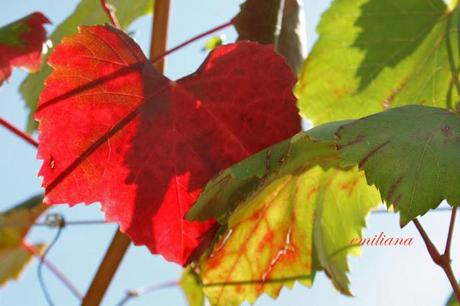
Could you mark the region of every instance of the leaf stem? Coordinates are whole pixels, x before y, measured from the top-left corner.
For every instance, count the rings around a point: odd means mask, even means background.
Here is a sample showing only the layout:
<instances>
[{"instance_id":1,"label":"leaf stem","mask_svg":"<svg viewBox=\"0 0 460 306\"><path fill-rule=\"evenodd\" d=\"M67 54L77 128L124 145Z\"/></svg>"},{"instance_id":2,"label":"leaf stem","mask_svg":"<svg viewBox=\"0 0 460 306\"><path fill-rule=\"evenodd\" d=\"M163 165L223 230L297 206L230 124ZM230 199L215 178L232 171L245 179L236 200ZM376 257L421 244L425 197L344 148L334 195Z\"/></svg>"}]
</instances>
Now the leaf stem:
<instances>
[{"instance_id":1,"label":"leaf stem","mask_svg":"<svg viewBox=\"0 0 460 306\"><path fill-rule=\"evenodd\" d=\"M0 125L4 127L24 140L28 143L36 147L38 147L38 142L29 135L23 132L10 123L4 119L0 117Z\"/></svg>"},{"instance_id":2,"label":"leaf stem","mask_svg":"<svg viewBox=\"0 0 460 306\"><path fill-rule=\"evenodd\" d=\"M450 220L449 229L444 253L447 258L451 259L450 255L451 251L451 245L454 229L456 217L457 209L457 207L452 207L451 219Z\"/></svg>"},{"instance_id":3,"label":"leaf stem","mask_svg":"<svg viewBox=\"0 0 460 306\"><path fill-rule=\"evenodd\" d=\"M197 35L182 43L172 48L157 56L152 59L152 63L155 63L159 61L168 55L180 49L189 44L206 36L213 33L230 26L233 25L233 20L220 25L215 27L207 31Z\"/></svg>"},{"instance_id":4,"label":"leaf stem","mask_svg":"<svg viewBox=\"0 0 460 306\"><path fill-rule=\"evenodd\" d=\"M130 244L130 238L118 230L117 230L111 243L86 294L82 302L82 306L91 306L100 305L101 302L122 260Z\"/></svg>"},{"instance_id":5,"label":"leaf stem","mask_svg":"<svg viewBox=\"0 0 460 306\"><path fill-rule=\"evenodd\" d=\"M418 220L414 218L413 222L419 232L434 263L435 263L443 269L451 285L455 295L458 302L460 302L460 287L456 280L451 267L450 250L451 241L452 237L456 214L456 208L453 208L450 223L448 236L445 251L442 255L439 252L430 239L422 226Z\"/></svg>"},{"instance_id":6,"label":"leaf stem","mask_svg":"<svg viewBox=\"0 0 460 306\"><path fill-rule=\"evenodd\" d=\"M118 28L120 28L120 25L117 18L113 7L104 0L100 0L101 7L109 18L111 22L112 25Z\"/></svg>"},{"instance_id":7,"label":"leaf stem","mask_svg":"<svg viewBox=\"0 0 460 306\"><path fill-rule=\"evenodd\" d=\"M76 298L80 300L82 299L82 295L73 283L67 278L65 274L61 271L51 262L47 259L43 257L41 253L35 248L31 245L24 241L22 243L23 250L24 249L34 256L40 259L43 263L69 290Z\"/></svg>"}]
</instances>

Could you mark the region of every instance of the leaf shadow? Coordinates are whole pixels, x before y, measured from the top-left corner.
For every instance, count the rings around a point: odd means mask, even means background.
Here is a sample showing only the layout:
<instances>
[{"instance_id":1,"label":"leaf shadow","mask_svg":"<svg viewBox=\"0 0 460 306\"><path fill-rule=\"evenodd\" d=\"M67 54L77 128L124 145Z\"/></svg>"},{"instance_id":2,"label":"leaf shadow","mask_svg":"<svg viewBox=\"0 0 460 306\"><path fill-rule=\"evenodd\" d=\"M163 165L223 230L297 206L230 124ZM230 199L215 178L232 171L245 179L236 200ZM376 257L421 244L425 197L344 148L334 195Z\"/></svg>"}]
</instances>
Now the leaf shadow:
<instances>
[{"instance_id":1,"label":"leaf shadow","mask_svg":"<svg viewBox=\"0 0 460 306\"><path fill-rule=\"evenodd\" d=\"M405 59L413 53L436 24L447 8L442 1L422 1L418 0L408 1L393 1L371 0L361 5L361 13L354 25L360 29L360 31L355 40L352 46L364 52L365 55L356 72L356 76L360 78L360 82L357 92L365 90L380 73L386 68L394 68Z\"/></svg>"}]
</instances>

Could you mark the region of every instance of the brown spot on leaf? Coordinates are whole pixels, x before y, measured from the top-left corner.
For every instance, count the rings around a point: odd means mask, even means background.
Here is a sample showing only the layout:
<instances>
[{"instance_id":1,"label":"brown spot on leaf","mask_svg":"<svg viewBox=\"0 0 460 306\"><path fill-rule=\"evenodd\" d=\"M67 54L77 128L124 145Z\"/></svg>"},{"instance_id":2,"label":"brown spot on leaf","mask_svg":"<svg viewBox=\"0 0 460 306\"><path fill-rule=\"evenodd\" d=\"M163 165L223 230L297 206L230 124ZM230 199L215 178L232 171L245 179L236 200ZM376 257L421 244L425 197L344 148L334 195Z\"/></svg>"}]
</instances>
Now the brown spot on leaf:
<instances>
[{"instance_id":1,"label":"brown spot on leaf","mask_svg":"<svg viewBox=\"0 0 460 306\"><path fill-rule=\"evenodd\" d=\"M369 153L360 160L359 164L359 168L362 168L363 165L377 152L387 145L390 141L390 140L387 141L381 144L375 148L370 151L369 152Z\"/></svg>"},{"instance_id":2,"label":"brown spot on leaf","mask_svg":"<svg viewBox=\"0 0 460 306\"><path fill-rule=\"evenodd\" d=\"M383 108L386 110L390 108L392 103L395 99L397 95L398 94L399 94L402 89L406 86L407 82L407 78L405 78L400 84L399 86L390 90L390 94L384 99L383 104Z\"/></svg>"},{"instance_id":3,"label":"brown spot on leaf","mask_svg":"<svg viewBox=\"0 0 460 306\"><path fill-rule=\"evenodd\" d=\"M402 180L403 177L401 176L399 176L392 184L389 189L388 193L387 194L387 199L390 201L392 197L393 196L395 191L400 184Z\"/></svg>"},{"instance_id":4,"label":"brown spot on leaf","mask_svg":"<svg viewBox=\"0 0 460 306\"><path fill-rule=\"evenodd\" d=\"M346 182L340 185L340 187L342 190L346 190L348 192L348 196L352 196L351 195L358 182L358 181L357 177L350 182Z\"/></svg>"},{"instance_id":5,"label":"brown spot on leaf","mask_svg":"<svg viewBox=\"0 0 460 306\"><path fill-rule=\"evenodd\" d=\"M344 147L356 144L362 142L366 137L363 135L359 135L355 137L356 138L346 143L339 145L337 145L337 148L340 149Z\"/></svg>"},{"instance_id":6,"label":"brown spot on leaf","mask_svg":"<svg viewBox=\"0 0 460 306\"><path fill-rule=\"evenodd\" d=\"M441 127L440 129L442 133L446 136L450 136L452 132L451 129L452 128L448 125L446 124L442 126Z\"/></svg>"},{"instance_id":7,"label":"brown spot on leaf","mask_svg":"<svg viewBox=\"0 0 460 306\"><path fill-rule=\"evenodd\" d=\"M401 198L401 194L399 194L393 202L394 203L392 203L395 208L396 208L399 203Z\"/></svg>"}]
</instances>

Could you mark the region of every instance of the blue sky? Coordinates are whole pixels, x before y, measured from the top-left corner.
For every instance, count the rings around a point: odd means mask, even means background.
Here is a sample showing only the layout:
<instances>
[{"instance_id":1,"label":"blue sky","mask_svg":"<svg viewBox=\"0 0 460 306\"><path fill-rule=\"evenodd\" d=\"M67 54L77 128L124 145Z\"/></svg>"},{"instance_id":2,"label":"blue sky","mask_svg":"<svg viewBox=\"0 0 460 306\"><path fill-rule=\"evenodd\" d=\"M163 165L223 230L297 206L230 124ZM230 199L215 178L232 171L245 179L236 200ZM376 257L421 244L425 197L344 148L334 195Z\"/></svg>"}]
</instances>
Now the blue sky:
<instances>
[{"instance_id":1,"label":"blue sky","mask_svg":"<svg viewBox=\"0 0 460 306\"><path fill-rule=\"evenodd\" d=\"M412 225L400 230L398 215L381 214L369 216L365 235L371 237L381 232L389 236L415 237L413 247L364 247L361 257L351 259L351 287L355 297L351 298L340 295L322 273L318 274L312 289L297 284L293 290L284 289L276 302L263 295L256 306L280 305L347 306L428 306L443 305L451 291L448 281L442 271L432 263L419 236ZM65 228L59 241L49 255L49 259L62 269L81 291L85 292L115 230L115 225L71 226ZM36 159L34 148L0 128L0 211L5 209L41 191L40 180L37 175L40 164ZM124 295L127 290L178 279L181 270L178 266L164 261L161 257L151 255L146 248L131 246L104 300L102 305L115 305ZM173 46L216 25L224 23L237 13L241 1L233 0L220 1L202 0L173 0L169 45ZM36 10L43 11L57 26L76 6L77 0L56 1L52 0L24 0L20 1L3 1L0 13L0 26ZM0 306L35 306L47 305L36 276L37 263L35 261L26 271L19 282L13 282L0 290ZM19 85L26 76L26 72L16 69L8 83L0 88L0 115L21 128L25 127L27 112L18 91ZM201 51L203 44L203 39L175 53L167 59L167 75L174 79L193 72L207 55ZM163 290L133 300L126 305L187 305L179 289L173 288ZM449 216L448 212L430 213L421 220L434 242L443 249ZM328 0L306 1L308 43L310 48L317 37L314 30L322 12L329 4ZM50 211L62 213L68 220L103 219L97 204L88 207L78 206L71 209L64 206L54 208ZM45 278L56 305L78 305L78 301L45 269ZM150 17L145 17L135 22L131 28L136 31L135 38L146 52L150 35ZM29 242L49 242L54 234L54 229L34 228L28 238ZM460 245L454 236L452 251L454 273L460 276ZM230 42L235 38L234 29L223 30ZM47 26L49 34L55 26Z\"/></svg>"}]
</instances>

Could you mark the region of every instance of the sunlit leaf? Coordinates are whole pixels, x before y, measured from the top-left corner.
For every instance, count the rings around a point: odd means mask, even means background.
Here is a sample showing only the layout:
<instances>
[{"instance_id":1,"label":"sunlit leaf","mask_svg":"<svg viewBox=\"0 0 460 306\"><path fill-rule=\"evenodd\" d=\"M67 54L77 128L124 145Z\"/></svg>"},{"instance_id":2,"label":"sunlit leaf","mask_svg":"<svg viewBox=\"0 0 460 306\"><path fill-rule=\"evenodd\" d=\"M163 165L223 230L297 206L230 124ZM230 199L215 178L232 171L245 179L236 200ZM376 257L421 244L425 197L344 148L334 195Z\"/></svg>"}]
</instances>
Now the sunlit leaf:
<instances>
[{"instance_id":1,"label":"sunlit leaf","mask_svg":"<svg viewBox=\"0 0 460 306\"><path fill-rule=\"evenodd\" d=\"M292 91L296 79L287 63L269 47L252 42L243 42L217 47L208 57L196 73L176 81L171 81L156 70L137 45L128 35L110 26L81 27L79 33L64 40L49 59L54 70L47 80L45 89L41 95L36 117L40 121L38 157L44 161L40 173L44 178L47 202L54 204L100 203L108 221L119 222L122 231L126 232L136 244L146 244L151 251L177 263L186 264L189 259L213 238L216 222L190 222L183 218L205 185L217 172L270 145L291 136L300 130L300 120Z\"/></svg>"},{"instance_id":2,"label":"sunlit leaf","mask_svg":"<svg viewBox=\"0 0 460 306\"><path fill-rule=\"evenodd\" d=\"M459 54L456 50L460 47L458 38L459 26L459 8L450 11L442 0L391 0L387 1L375 0L335 0L323 16L318 27L319 38L305 63L298 83L295 90L302 116L312 120L315 125L328 121L363 117L392 107L410 104L419 104L451 108L456 108L460 97L460 89L458 77Z\"/></svg>"},{"instance_id":3,"label":"sunlit leaf","mask_svg":"<svg viewBox=\"0 0 460 306\"><path fill-rule=\"evenodd\" d=\"M69 17L59 24L56 29L49 38L54 46L61 42L63 37L71 35L77 32L77 27L81 25L86 25L103 24L109 22L107 15L101 7L100 1L96 0L81 0L76 8ZM29 132L36 129L37 125L33 118L33 114L36 109L39 96L44 87L44 83L46 79L51 72L51 68L45 64L41 71L26 78L21 85L20 90L23 98L26 102L26 106L30 109L29 119L27 125L27 129ZM114 6L119 23L123 29L127 29L134 20L141 16L151 13L153 6L153 0L137 0L133 1L119 0L106 1ZM46 60L52 51L51 47L44 59Z\"/></svg>"},{"instance_id":4,"label":"sunlit leaf","mask_svg":"<svg viewBox=\"0 0 460 306\"><path fill-rule=\"evenodd\" d=\"M238 305L246 300L252 303L264 292L273 297L277 297L283 285L291 287L296 279L306 285L311 285L316 271L325 270L338 290L349 295L347 254L356 254L356 248L349 245L352 238L361 237L361 230L365 225L365 217L371 208L378 204L379 196L375 189L367 185L363 173L354 168L341 171L338 152L334 141L314 139L306 133L300 133L290 140L271 147L273 156L268 149L261 152L265 158L251 157L223 172L213 180L203 194L205 200L198 203L199 207L190 215L194 217L210 217L207 209L223 204L227 211L237 207L228 219L226 229L210 254L202 258L200 269L205 292L213 305ZM237 187L226 190L226 186L238 186L238 181L251 179L250 172L254 174L249 184L251 190L244 196L234 195L239 192ZM213 190L215 185L226 194L222 196L207 197L206 193ZM317 130L316 134L327 135L332 127L327 127L321 131ZM222 220L222 211L213 208L213 213ZM237 203L229 203L228 199L234 199ZM245 174L239 170L251 169Z\"/></svg>"}]
</instances>

